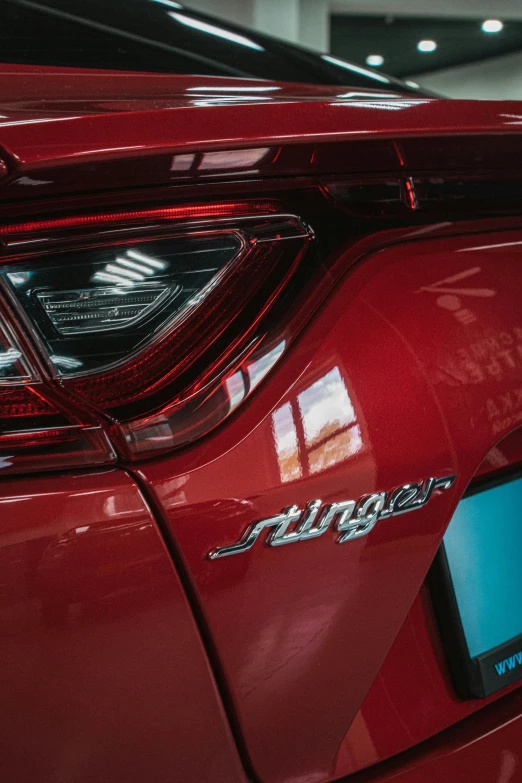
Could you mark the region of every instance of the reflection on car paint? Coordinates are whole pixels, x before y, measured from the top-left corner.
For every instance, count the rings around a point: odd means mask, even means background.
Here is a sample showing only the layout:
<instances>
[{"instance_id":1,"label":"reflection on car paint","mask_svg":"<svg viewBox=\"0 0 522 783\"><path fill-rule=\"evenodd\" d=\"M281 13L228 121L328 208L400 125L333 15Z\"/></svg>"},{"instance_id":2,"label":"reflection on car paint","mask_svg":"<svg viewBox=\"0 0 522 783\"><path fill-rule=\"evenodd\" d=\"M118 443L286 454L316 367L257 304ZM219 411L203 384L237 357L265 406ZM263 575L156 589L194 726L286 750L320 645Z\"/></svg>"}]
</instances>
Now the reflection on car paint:
<instances>
[{"instance_id":1,"label":"reflection on car paint","mask_svg":"<svg viewBox=\"0 0 522 783\"><path fill-rule=\"evenodd\" d=\"M279 407L272 415L273 425L273 434L280 474L282 482L294 481L308 475L320 472L355 455L363 449L361 430L344 380L338 367L334 367L288 402Z\"/></svg>"}]
</instances>

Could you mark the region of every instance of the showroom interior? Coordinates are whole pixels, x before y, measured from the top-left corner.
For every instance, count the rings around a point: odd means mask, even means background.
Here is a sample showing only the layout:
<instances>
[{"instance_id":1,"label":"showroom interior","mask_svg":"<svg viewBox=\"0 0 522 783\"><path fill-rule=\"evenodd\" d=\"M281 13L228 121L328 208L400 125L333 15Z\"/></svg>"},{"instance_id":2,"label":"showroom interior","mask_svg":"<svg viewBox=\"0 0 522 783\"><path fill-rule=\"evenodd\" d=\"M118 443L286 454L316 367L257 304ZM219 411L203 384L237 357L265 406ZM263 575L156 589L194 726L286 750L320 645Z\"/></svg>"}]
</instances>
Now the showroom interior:
<instances>
[{"instance_id":1,"label":"showroom interior","mask_svg":"<svg viewBox=\"0 0 522 783\"><path fill-rule=\"evenodd\" d=\"M422 87L452 98L493 99L522 99L522 4L517 0L498 0L494 3L483 0L463 0L459 4L448 0L291 0L191 0L190 7L324 53L378 69L395 76L416 82Z\"/></svg>"}]
</instances>

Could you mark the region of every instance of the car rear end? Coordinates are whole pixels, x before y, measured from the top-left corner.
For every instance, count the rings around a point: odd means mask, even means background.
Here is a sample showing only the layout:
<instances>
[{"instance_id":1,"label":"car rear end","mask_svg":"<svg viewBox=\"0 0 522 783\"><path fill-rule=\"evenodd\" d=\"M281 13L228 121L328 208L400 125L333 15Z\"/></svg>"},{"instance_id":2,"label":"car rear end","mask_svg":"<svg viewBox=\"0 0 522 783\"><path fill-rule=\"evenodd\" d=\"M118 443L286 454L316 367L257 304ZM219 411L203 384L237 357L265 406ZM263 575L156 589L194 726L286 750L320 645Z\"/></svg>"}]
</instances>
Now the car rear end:
<instances>
[{"instance_id":1,"label":"car rear end","mask_svg":"<svg viewBox=\"0 0 522 783\"><path fill-rule=\"evenodd\" d=\"M6 777L18 781L92 780L289 781L369 780L518 779L521 721L515 649L494 660L510 675L490 689L466 646L466 624L456 585L463 566L452 563L446 529L465 493L490 491L516 477L521 455L522 386L520 109L519 104L451 102L403 94L239 80L3 66L0 131L2 385L1 390L2 552L3 762ZM488 544L464 527L455 552L469 551L467 578L478 591ZM492 538L506 517L517 518L516 494L493 515ZM486 595L478 621L491 611Z\"/></svg>"}]
</instances>

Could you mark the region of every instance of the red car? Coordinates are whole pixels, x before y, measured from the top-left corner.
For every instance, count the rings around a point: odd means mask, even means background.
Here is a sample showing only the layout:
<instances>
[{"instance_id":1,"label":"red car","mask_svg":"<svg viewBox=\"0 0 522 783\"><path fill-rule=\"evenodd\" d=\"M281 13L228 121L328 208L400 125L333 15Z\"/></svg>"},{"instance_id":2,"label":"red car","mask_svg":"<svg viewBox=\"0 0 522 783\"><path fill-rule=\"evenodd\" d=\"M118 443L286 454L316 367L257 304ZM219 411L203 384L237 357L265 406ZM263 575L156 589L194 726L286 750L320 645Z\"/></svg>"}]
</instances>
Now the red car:
<instances>
[{"instance_id":1,"label":"red car","mask_svg":"<svg viewBox=\"0 0 522 783\"><path fill-rule=\"evenodd\" d=\"M2 5L0 87L0 409L0 694L0 772L8 783L325 783L336 780L420 783L522 781L522 601L521 479L522 447L522 105L446 101L351 63L311 53L183 9L171 0L126 0L125 5L93 0L4 0Z\"/></svg>"}]
</instances>

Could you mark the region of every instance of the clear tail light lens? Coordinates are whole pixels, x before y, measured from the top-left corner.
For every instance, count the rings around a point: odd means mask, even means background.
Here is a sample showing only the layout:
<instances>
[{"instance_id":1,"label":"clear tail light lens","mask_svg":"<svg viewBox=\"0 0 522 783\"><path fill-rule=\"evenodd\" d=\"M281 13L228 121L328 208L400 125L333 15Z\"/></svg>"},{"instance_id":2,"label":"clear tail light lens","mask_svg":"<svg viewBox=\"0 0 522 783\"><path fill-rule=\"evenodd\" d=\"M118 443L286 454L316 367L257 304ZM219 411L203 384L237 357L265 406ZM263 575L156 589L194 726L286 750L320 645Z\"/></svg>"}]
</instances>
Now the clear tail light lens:
<instances>
[{"instance_id":1,"label":"clear tail light lens","mask_svg":"<svg viewBox=\"0 0 522 783\"><path fill-rule=\"evenodd\" d=\"M269 202L164 209L95 218L42 221L1 230L8 248L0 273L4 293L21 320L47 378L37 378L43 392L17 385L11 409L34 411L40 426L22 430L13 427L0 436L0 458L4 451L2 443L16 445L20 431L34 450L45 442L59 463L75 439L83 438L83 452L91 464L115 459L105 433L124 459L154 455L195 440L221 422L252 392L283 353L286 341L267 339L266 316L290 284L312 240L311 232L297 217L277 214L277 207ZM0 354L0 378L11 373L18 384L36 380L19 348L4 338L4 360ZM0 407L3 428L8 410Z\"/></svg>"},{"instance_id":2,"label":"clear tail light lens","mask_svg":"<svg viewBox=\"0 0 522 783\"><path fill-rule=\"evenodd\" d=\"M70 250L16 266L13 270L6 268L3 277L41 339L57 374L67 376L96 371L127 361L145 346L181 325L206 299L238 255L244 244L235 233L207 237L203 234L190 238L181 237L78 251Z\"/></svg>"},{"instance_id":3,"label":"clear tail light lens","mask_svg":"<svg viewBox=\"0 0 522 783\"><path fill-rule=\"evenodd\" d=\"M0 323L0 394L3 390L3 386L17 383L22 384L34 379L33 373L29 367L20 347L12 331L8 330L7 323Z\"/></svg>"}]
</instances>

